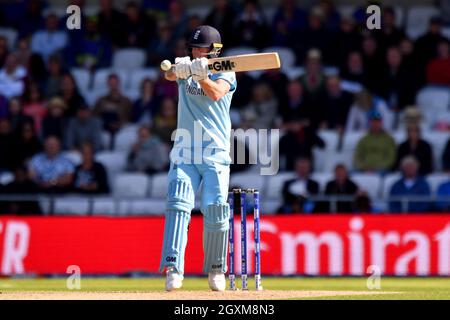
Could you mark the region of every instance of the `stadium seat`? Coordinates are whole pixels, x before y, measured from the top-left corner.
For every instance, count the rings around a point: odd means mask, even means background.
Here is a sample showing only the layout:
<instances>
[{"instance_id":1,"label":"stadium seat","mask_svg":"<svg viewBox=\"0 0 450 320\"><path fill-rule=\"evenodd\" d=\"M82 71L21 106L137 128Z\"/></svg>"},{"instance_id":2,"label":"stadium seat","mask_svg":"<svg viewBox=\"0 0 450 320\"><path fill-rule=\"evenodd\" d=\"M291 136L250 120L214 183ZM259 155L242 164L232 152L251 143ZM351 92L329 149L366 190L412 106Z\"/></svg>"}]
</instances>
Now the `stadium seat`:
<instances>
[{"instance_id":1,"label":"stadium seat","mask_svg":"<svg viewBox=\"0 0 450 320\"><path fill-rule=\"evenodd\" d=\"M128 71L121 69L116 69L116 70L108 68L98 69L95 73L93 77L93 83L92 90L98 92L106 92L108 87L107 82L108 77L112 74L116 74L119 78L122 91L125 93L128 85Z\"/></svg>"},{"instance_id":2,"label":"stadium seat","mask_svg":"<svg viewBox=\"0 0 450 320\"><path fill-rule=\"evenodd\" d=\"M281 205L282 204L282 200L262 200L260 206L260 214L263 215L271 215L276 214L278 209Z\"/></svg>"},{"instance_id":3,"label":"stadium seat","mask_svg":"<svg viewBox=\"0 0 450 320\"><path fill-rule=\"evenodd\" d=\"M347 151L352 153L354 152L356 148L358 143L365 134L365 132L361 132L357 131L359 132L346 132L343 137L343 144L342 149L343 151Z\"/></svg>"},{"instance_id":4,"label":"stadium seat","mask_svg":"<svg viewBox=\"0 0 450 320\"><path fill-rule=\"evenodd\" d=\"M442 170L442 155L445 148L447 142L450 137L449 132L433 131L426 131L424 130L422 134L423 139L427 141L431 145L433 153L434 170Z\"/></svg>"},{"instance_id":5,"label":"stadium seat","mask_svg":"<svg viewBox=\"0 0 450 320\"><path fill-rule=\"evenodd\" d=\"M131 72L130 77L130 84L129 89L139 91L140 93L141 89L142 81L146 78L148 78L154 81L158 79L159 74L159 70L155 68L147 68L145 69L138 69Z\"/></svg>"},{"instance_id":6,"label":"stadium seat","mask_svg":"<svg viewBox=\"0 0 450 320\"><path fill-rule=\"evenodd\" d=\"M9 172L4 172L0 173L0 183L1 185L5 185L13 181L14 180L14 176L13 173L8 171Z\"/></svg>"},{"instance_id":7,"label":"stadium seat","mask_svg":"<svg viewBox=\"0 0 450 320\"><path fill-rule=\"evenodd\" d=\"M425 33L428 27L429 21L431 17L435 16L440 14L439 9L435 7L431 6L414 6L409 9L407 15L406 28L406 32L409 37L414 40L416 39Z\"/></svg>"},{"instance_id":8,"label":"stadium seat","mask_svg":"<svg viewBox=\"0 0 450 320\"><path fill-rule=\"evenodd\" d=\"M285 47L281 47L276 46L272 47L269 47L265 48L262 52L278 52L281 63L281 70L286 73L289 70L295 66L296 62L296 58L294 53L292 49Z\"/></svg>"},{"instance_id":9,"label":"stadium seat","mask_svg":"<svg viewBox=\"0 0 450 320\"><path fill-rule=\"evenodd\" d=\"M391 188L395 182L401 178L401 176L400 172L394 172L396 173L392 173L388 174L384 177L382 182L381 197L384 200L386 200L389 196Z\"/></svg>"},{"instance_id":10,"label":"stadium seat","mask_svg":"<svg viewBox=\"0 0 450 320\"><path fill-rule=\"evenodd\" d=\"M67 152L63 152L63 156L67 158L76 166L80 164L81 164L82 160L82 156L81 155L78 151L65 151Z\"/></svg>"},{"instance_id":11,"label":"stadium seat","mask_svg":"<svg viewBox=\"0 0 450 320\"><path fill-rule=\"evenodd\" d=\"M333 179L333 174L330 172L316 172L311 175L311 179L315 181L319 184L319 189L321 194L324 193L327 183Z\"/></svg>"},{"instance_id":12,"label":"stadium seat","mask_svg":"<svg viewBox=\"0 0 450 320\"><path fill-rule=\"evenodd\" d=\"M54 215L87 215L89 210L89 202L88 198L80 196L67 196L63 197L57 198L56 197L54 207Z\"/></svg>"},{"instance_id":13,"label":"stadium seat","mask_svg":"<svg viewBox=\"0 0 450 320\"><path fill-rule=\"evenodd\" d=\"M314 171L321 172L325 170L325 162L327 153L335 152L338 140L338 135L336 131L330 130L320 130L317 135L323 139L325 143L325 148L321 149L317 147L313 148L314 164Z\"/></svg>"},{"instance_id":14,"label":"stadium seat","mask_svg":"<svg viewBox=\"0 0 450 320\"><path fill-rule=\"evenodd\" d=\"M262 195L262 199L267 200L275 200L281 203L282 199L282 189L284 184L287 180L295 178L296 176L295 172L281 172L277 174L270 176L267 177L267 187L264 194Z\"/></svg>"},{"instance_id":15,"label":"stadium seat","mask_svg":"<svg viewBox=\"0 0 450 320\"><path fill-rule=\"evenodd\" d=\"M359 189L367 191L367 192L369 196L372 200L379 199L380 195L382 178L377 174L367 173L355 173L351 175L351 179L354 183L358 185Z\"/></svg>"},{"instance_id":16,"label":"stadium seat","mask_svg":"<svg viewBox=\"0 0 450 320\"><path fill-rule=\"evenodd\" d=\"M355 12L356 8L356 6L354 5L339 5L337 8L338 11L342 17L352 17L354 12Z\"/></svg>"},{"instance_id":17,"label":"stadium seat","mask_svg":"<svg viewBox=\"0 0 450 320\"><path fill-rule=\"evenodd\" d=\"M235 173L230 176L230 189L234 187L246 188L250 188L259 190L261 194L265 194L264 189L265 185L264 184L265 180L263 176L258 173Z\"/></svg>"},{"instance_id":18,"label":"stadium seat","mask_svg":"<svg viewBox=\"0 0 450 320\"><path fill-rule=\"evenodd\" d=\"M166 199L135 199L129 203L126 209L126 215L164 215L166 207Z\"/></svg>"},{"instance_id":19,"label":"stadium seat","mask_svg":"<svg viewBox=\"0 0 450 320\"><path fill-rule=\"evenodd\" d=\"M82 93L89 91L90 86L91 82L91 76L90 72L86 69L82 68L73 68L69 71L74 78L78 88Z\"/></svg>"},{"instance_id":20,"label":"stadium seat","mask_svg":"<svg viewBox=\"0 0 450 320\"><path fill-rule=\"evenodd\" d=\"M122 173L116 175L114 181L114 185L113 192L115 196L120 197L139 197L143 198L147 195L150 183L150 178L146 174L140 173Z\"/></svg>"},{"instance_id":21,"label":"stadium seat","mask_svg":"<svg viewBox=\"0 0 450 320\"><path fill-rule=\"evenodd\" d=\"M448 113L450 106L450 89L442 87L432 86L428 86L418 91L416 98L416 103L424 117L426 127L431 126L432 129L436 121L439 117L439 115Z\"/></svg>"},{"instance_id":22,"label":"stadium seat","mask_svg":"<svg viewBox=\"0 0 450 320\"><path fill-rule=\"evenodd\" d=\"M427 182L429 183L432 194L436 194L438 188L442 183L450 181L450 175L447 173L435 173L428 175L426 178Z\"/></svg>"},{"instance_id":23,"label":"stadium seat","mask_svg":"<svg viewBox=\"0 0 450 320\"><path fill-rule=\"evenodd\" d=\"M93 201L92 211L92 215L96 216L100 215L101 216L115 216L126 215L127 211L127 205L126 201L122 200L118 200L108 196L100 196L94 198Z\"/></svg>"},{"instance_id":24,"label":"stadium seat","mask_svg":"<svg viewBox=\"0 0 450 320\"><path fill-rule=\"evenodd\" d=\"M127 49L122 49L115 51L112 61L112 66L114 69L118 69L132 71L138 69L143 68L146 62L146 54L145 50L137 48L125 48Z\"/></svg>"},{"instance_id":25,"label":"stadium seat","mask_svg":"<svg viewBox=\"0 0 450 320\"><path fill-rule=\"evenodd\" d=\"M284 72L288 78L289 80L293 80L298 78L302 76L305 72L305 69L302 67L293 67L288 70L285 70Z\"/></svg>"},{"instance_id":26,"label":"stadium seat","mask_svg":"<svg viewBox=\"0 0 450 320\"><path fill-rule=\"evenodd\" d=\"M150 198L159 199L165 199L167 194L168 186L168 184L167 173L157 173L159 174L154 174L152 177L150 193Z\"/></svg>"},{"instance_id":27,"label":"stadium seat","mask_svg":"<svg viewBox=\"0 0 450 320\"><path fill-rule=\"evenodd\" d=\"M13 51L15 47L18 36L18 32L15 30L11 28L0 28L0 36L2 36L6 38L7 39L8 47L9 50Z\"/></svg>"},{"instance_id":28,"label":"stadium seat","mask_svg":"<svg viewBox=\"0 0 450 320\"><path fill-rule=\"evenodd\" d=\"M127 155L123 152L106 151L102 151L98 153L97 153L95 157L96 161L97 161L103 164L108 171L108 173L114 173L121 172L125 170L126 166Z\"/></svg>"},{"instance_id":29,"label":"stadium seat","mask_svg":"<svg viewBox=\"0 0 450 320\"><path fill-rule=\"evenodd\" d=\"M325 160L324 159L323 170L325 172L333 172L337 164L343 164L347 167L348 171L353 169L353 151L342 151L338 152L334 150L331 150L326 152L324 156Z\"/></svg>"},{"instance_id":30,"label":"stadium seat","mask_svg":"<svg viewBox=\"0 0 450 320\"><path fill-rule=\"evenodd\" d=\"M117 134L115 138L115 144L114 148L116 152L117 151L128 153L133 145L137 140L138 136L137 135L138 128L122 128Z\"/></svg>"}]
</instances>

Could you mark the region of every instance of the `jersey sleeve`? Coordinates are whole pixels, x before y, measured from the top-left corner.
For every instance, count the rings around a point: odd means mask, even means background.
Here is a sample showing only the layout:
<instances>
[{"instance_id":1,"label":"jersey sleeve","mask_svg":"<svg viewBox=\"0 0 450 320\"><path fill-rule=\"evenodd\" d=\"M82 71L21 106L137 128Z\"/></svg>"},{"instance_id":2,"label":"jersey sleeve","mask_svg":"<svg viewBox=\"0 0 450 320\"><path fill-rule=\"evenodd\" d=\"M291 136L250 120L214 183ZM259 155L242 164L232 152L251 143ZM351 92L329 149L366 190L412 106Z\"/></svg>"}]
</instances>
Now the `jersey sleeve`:
<instances>
[{"instance_id":1,"label":"jersey sleeve","mask_svg":"<svg viewBox=\"0 0 450 320\"><path fill-rule=\"evenodd\" d=\"M220 73L214 74L211 76L211 80L215 81L219 79L222 79L226 81L230 84L230 92L236 90L237 84L236 76L235 72L227 72L225 73Z\"/></svg>"}]
</instances>

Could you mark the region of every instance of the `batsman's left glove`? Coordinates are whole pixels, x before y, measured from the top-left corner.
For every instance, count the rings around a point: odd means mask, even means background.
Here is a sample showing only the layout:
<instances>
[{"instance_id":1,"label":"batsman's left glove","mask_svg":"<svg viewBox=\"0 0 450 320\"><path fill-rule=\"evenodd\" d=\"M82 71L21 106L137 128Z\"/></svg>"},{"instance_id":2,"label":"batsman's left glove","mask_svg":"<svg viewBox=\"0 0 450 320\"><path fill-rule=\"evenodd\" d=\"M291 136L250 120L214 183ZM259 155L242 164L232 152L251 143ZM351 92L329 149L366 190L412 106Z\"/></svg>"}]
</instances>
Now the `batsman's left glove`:
<instances>
[{"instance_id":1,"label":"batsman's left glove","mask_svg":"<svg viewBox=\"0 0 450 320\"><path fill-rule=\"evenodd\" d=\"M197 82L206 79L208 76L208 59L203 57L202 58L198 58L193 60L191 66L191 72L193 80Z\"/></svg>"},{"instance_id":2,"label":"batsman's left glove","mask_svg":"<svg viewBox=\"0 0 450 320\"><path fill-rule=\"evenodd\" d=\"M174 73L178 79L186 79L191 75L191 71L190 67L191 63L189 55L185 57L180 57L175 59Z\"/></svg>"}]
</instances>

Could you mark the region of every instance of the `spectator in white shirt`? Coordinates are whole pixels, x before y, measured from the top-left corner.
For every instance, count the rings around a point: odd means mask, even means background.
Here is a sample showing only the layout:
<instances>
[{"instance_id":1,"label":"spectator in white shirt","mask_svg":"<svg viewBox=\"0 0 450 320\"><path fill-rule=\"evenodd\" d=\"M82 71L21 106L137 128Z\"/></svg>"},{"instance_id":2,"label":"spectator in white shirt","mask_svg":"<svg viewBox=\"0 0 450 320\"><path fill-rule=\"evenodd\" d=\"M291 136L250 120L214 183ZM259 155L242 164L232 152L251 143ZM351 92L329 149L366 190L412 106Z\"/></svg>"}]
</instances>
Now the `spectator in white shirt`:
<instances>
[{"instance_id":1,"label":"spectator in white shirt","mask_svg":"<svg viewBox=\"0 0 450 320\"><path fill-rule=\"evenodd\" d=\"M23 79L26 77L27 73L26 69L18 64L18 60L16 54L11 53L7 56L4 67L0 71L0 95L2 95L9 99L10 98L16 96L22 96L24 89L24 84Z\"/></svg>"},{"instance_id":2,"label":"spectator in white shirt","mask_svg":"<svg viewBox=\"0 0 450 320\"><path fill-rule=\"evenodd\" d=\"M65 48L68 42L67 35L65 31L58 30L58 17L53 13L51 13L47 16L45 24L47 29L38 31L32 36L31 47L32 52L40 54L46 62L50 56Z\"/></svg>"}]
</instances>

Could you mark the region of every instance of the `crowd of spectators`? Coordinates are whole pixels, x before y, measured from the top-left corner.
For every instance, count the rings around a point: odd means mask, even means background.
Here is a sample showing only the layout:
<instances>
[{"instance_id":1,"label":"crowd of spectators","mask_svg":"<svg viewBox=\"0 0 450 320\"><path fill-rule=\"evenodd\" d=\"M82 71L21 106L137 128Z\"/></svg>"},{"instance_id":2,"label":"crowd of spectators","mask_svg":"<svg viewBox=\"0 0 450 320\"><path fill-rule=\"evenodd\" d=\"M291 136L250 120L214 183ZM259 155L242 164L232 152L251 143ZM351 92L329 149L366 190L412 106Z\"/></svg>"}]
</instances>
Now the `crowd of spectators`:
<instances>
[{"instance_id":1,"label":"crowd of spectators","mask_svg":"<svg viewBox=\"0 0 450 320\"><path fill-rule=\"evenodd\" d=\"M443 20L439 16L431 18L426 32L417 39L410 39L396 21L395 9L385 6L382 11L382 29L367 31L360 7L350 16L341 15L331 0L313 1L310 7L299 7L294 0L280 0L270 21L257 0L230 1L215 0L205 18L189 13L181 0L128 2L122 11L116 8L113 0L100 0L98 13L88 16L83 12L84 0L68 1L82 8L82 30L67 30L64 18L58 17L44 0L22 0L0 4L0 27L14 28L19 34L14 47L0 34L0 171L14 171L15 180L3 192L23 190L53 193L77 192L84 193L108 193L110 189L105 168L94 159L97 151L114 149L115 135L127 124L133 123L140 127L128 157L127 170L151 174L167 170L172 131L176 128L177 88L160 77L157 81L147 78L142 81L139 97L133 100L122 89L120 75L112 74L107 77L107 92L91 105L81 92L71 72L72 68L83 68L92 71L111 66L114 51L132 47L146 50L146 67L155 67L163 60L186 54L186 38L195 27L202 24L212 25L221 32L225 48L245 46L260 50L270 46L283 46L293 51L296 65L304 67L304 73L292 80L280 70L270 70L255 78L245 73L237 73L238 89L233 98L231 114L234 127L263 129L281 128L284 134L280 141L280 153L284 170L298 172L301 181L288 181L283 190L285 202L280 212L312 211L313 204L293 194L318 194L316 183L308 179L308 172L314 171L313 148L325 148L325 143L318 134L319 129L333 130L342 135L354 131L367 132L357 145L354 156L354 170L384 174L391 171L401 170L405 176L392 188L392 195L409 194L427 194L426 181L418 178L435 171L430 144L421 137L420 115L408 120L407 116L418 112L415 102L418 91L428 84L450 87L450 41L442 34ZM359 200L352 204L338 203L338 211L362 211L370 209L370 199L349 180L346 166L340 165L335 169L336 179L327 185L325 194L356 194ZM391 133L401 127L406 122L407 140L397 146ZM62 152L77 150L82 154L82 163L76 168ZM450 171L450 139L442 156L442 169ZM446 183L439 190L439 195L450 195L450 189ZM102 139L103 131L112 136L107 146ZM316 203L315 207L325 211L327 204ZM325 72L325 66L334 66L335 72ZM399 210L393 202L390 209ZM291 188L300 192L290 194ZM438 208L449 208L444 203Z\"/></svg>"}]
</instances>

